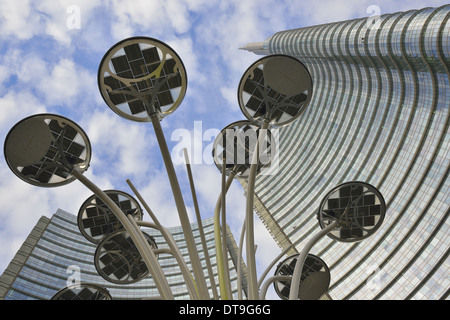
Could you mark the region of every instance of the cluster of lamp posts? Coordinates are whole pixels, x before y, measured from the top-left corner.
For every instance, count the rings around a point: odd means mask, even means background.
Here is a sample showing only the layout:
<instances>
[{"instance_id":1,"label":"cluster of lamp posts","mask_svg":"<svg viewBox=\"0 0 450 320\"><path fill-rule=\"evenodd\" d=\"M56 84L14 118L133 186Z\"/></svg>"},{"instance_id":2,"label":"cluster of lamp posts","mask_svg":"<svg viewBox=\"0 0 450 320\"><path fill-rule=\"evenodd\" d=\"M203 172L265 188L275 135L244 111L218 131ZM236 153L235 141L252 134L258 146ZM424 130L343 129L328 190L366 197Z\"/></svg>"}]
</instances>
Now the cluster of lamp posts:
<instances>
[{"instance_id":1,"label":"cluster of lamp posts","mask_svg":"<svg viewBox=\"0 0 450 320\"><path fill-rule=\"evenodd\" d=\"M258 60L247 69L240 82L238 90L239 105L247 120L233 123L223 129L214 142L213 155L215 163L222 175L222 189L214 213L214 231L218 278L214 277L203 232L188 155L185 151L186 165L192 191L207 269L206 276L202 267L184 202L160 123L162 119L173 112L181 103L186 93L187 77L183 63L175 51L159 40L146 37L132 37L119 42L107 51L99 66L98 83L101 94L107 105L120 116L135 121L152 123L166 168L189 254L190 268L184 259L171 234L160 222L130 180L126 180L138 200L124 192L116 190L101 190L82 174L88 169L91 156L91 147L87 135L76 123L62 116L53 114L37 114L19 121L8 133L4 147L5 157L10 168L21 179L36 186L55 187L78 180L94 193L79 209L78 225L81 232L89 241L98 245L94 258L96 269L103 278L113 283L122 284L134 283L150 275L154 281L159 293L158 299L175 299L174 295L158 260L158 256L163 253L172 255L178 263L191 299L233 299L229 274L226 244L226 193L234 178L246 180L248 188L245 219L239 250L237 299L265 299L267 290L273 282L275 290L281 299L318 299L329 290L330 272L324 261L308 252L315 243L326 234L336 240L351 242L359 241L373 234L382 223L386 208L383 197L377 189L369 184L356 181L343 183L332 189L321 202L318 214L321 230L305 246L300 253L289 257L277 265L274 276L265 280L267 273L296 244L286 247L258 279L255 259L253 195L256 175L270 167L271 161L278 151L270 133L270 128L286 126L301 116L309 104L312 94L312 78L305 66L293 57L285 55L270 55ZM82 283L61 289L51 299L113 299L107 290L93 283ZM141 227L158 229L169 247L159 248L152 236L141 231ZM242 288L241 260L245 239L248 288ZM151 217L151 222L143 221L142 205ZM207 275L210 281L210 291L207 285Z\"/></svg>"}]
</instances>

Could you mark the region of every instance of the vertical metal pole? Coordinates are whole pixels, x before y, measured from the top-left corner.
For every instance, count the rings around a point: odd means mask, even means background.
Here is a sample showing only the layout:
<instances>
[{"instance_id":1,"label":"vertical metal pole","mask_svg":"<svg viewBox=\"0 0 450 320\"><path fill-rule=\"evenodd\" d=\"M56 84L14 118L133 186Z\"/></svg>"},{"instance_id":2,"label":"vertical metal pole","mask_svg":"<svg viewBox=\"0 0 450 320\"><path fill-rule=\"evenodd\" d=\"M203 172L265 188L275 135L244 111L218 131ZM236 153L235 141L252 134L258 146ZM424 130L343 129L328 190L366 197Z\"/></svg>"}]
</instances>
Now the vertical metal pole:
<instances>
[{"instance_id":1,"label":"vertical metal pole","mask_svg":"<svg viewBox=\"0 0 450 320\"><path fill-rule=\"evenodd\" d=\"M130 221L119 207L115 203L111 198L80 172L76 170L74 170L70 173L102 200L112 211L130 235L139 252L151 274L160 293L163 299L175 299L170 289L170 287L153 251L150 247L147 241L143 241L139 234L140 230L136 230Z\"/></svg>"},{"instance_id":2,"label":"vertical metal pole","mask_svg":"<svg viewBox=\"0 0 450 320\"><path fill-rule=\"evenodd\" d=\"M246 220L244 219L243 227L242 227L239 245L238 252L238 271L237 276L238 296L238 300L242 300L242 252L246 227Z\"/></svg>"},{"instance_id":3,"label":"vertical metal pole","mask_svg":"<svg viewBox=\"0 0 450 320\"><path fill-rule=\"evenodd\" d=\"M224 271L227 295L232 300L232 293L230 279L228 261L227 237L227 233L226 210L226 195L227 191L226 182L226 159L227 158L223 157L222 172L222 183L221 198L221 202L222 230L222 247L223 257Z\"/></svg>"},{"instance_id":4,"label":"vertical metal pole","mask_svg":"<svg viewBox=\"0 0 450 320\"><path fill-rule=\"evenodd\" d=\"M261 134L259 135L257 144L254 151L250 167L250 171L248 179L246 211L246 227L247 231L246 242L246 251L248 276L249 289L248 287L249 300L255 300L259 299L257 277L254 235L254 214L253 210L254 198L254 189L257 169L259 162L259 146L265 139L269 122L264 121L260 130Z\"/></svg>"},{"instance_id":5,"label":"vertical metal pole","mask_svg":"<svg viewBox=\"0 0 450 320\"><path fill-rule=\"evenodd\" d=\"M193 269L196 284L202 299L210 299L210 298L200 260L194 239L187 212L173 164L159 120L156 114L151 115L151 119L166 168L172 190L176 205L181 224L186 241L188 251Z\"/></svg>"},{"instance_id":6,"label":"vertical metal pole","mask_svg":"<svg viewBox=\"0 0 450 320\"><path fill-rule=\"evenodd\" d=\"M219 281L219 287L222 300L228 300L227 290L226 278L224 267L224 262L222 248L222 244L220 224L220 213L222 194L217 201L214 214L214 230L216 250L216 256L218 273ZM235 174L232 170L229 177L228 177L224 192L227 192L234 178Z\"/></svg>"},{"instance_id":7,"label":"vertical metal pole","mask_svg":"<svg viewBox=\"0 0 450 320\"><path fill-rule=\"evenodd\" d=\"M196 194L195 189L194 181L190 164L190 161L186 149L183 149L184 153L187 171L191 189L197 220L199 228L199 231L205 258L208 270L211 286L213 293L214 298L218 300L218 294L213 272L207 246L200 213Z\"/></svg>"}]
</instances>

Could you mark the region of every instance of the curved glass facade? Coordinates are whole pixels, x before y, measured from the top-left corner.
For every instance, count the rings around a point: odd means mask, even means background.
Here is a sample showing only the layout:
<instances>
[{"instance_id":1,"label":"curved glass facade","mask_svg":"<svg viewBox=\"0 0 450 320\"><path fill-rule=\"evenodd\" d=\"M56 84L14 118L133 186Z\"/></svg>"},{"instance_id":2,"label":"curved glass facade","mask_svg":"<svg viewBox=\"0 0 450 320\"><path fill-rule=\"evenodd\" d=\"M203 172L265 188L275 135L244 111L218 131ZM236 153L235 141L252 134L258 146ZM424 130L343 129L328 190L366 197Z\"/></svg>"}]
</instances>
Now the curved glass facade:
<instances>
[{"instance_id":1,"label":"curved glass facade","mask_svg":"<svg viewBox=\"0 0 450 320\"><path fill-rule=\"evenodd\" d=\"M51 219L43 217L31 233L20 250L0 278L0 299L11 300L48 300L57 292L68 285L70 281L79 275L80 283L92 283L107 289L114 300L154 298L159 296L159 292L150 276L136 283L124 285L113 284L103 279L98 273L94 264L94 254L97 246L86 240L79 231L77 223L77 217L62 210L58 210ZM160 254L158 260L168 281L176 300L190 299L184 279L175 259L170 254ZM202 222L208 250L216 283L218 282L214 242L214 222L212 217ZM237 293L237 275L235 265L237 261L237 246L229 228L228 231L228 241L230 277L232 281L232 292ZM190 268L189 257L183 233L181 227L168 228ZM194 223L192 228L204 270L204 275L208 274L201 243L198 225ZM144 229L146 233L153 236L159 248L169 247L165 243L163 236L157 231L153 229ZM210 285L209 277L205 276L209 289ZM211 288L209 295L213 296Z\"/></svg>"},{"instance_id":2,"label":"curved glass facade","mask_svg":"<svg viewBox=\"0 0 450 320\"><path fill-rule=\"evenodd\" d=\"M448 299L450 284L449 236L450 186L449 172L450 152L450 38L450 5L396 13L381 16L377 27L368 24L368 18L353 20L278 32L264 42L270 54L286 54L295 56L309 68L314 80L313 99L303 116L293 124L280 130L280 165L277 174L260 176L257 180L255 207L282 248L295 242L297 252L318 231L317 210L324 195L335 186L344 182L357 180L369 183L378 188L386 199L387 209L385 220L381 228L370 238L358 243L337 242L325 237L313 247L312 253L321 257L331 269L330 297L334 299Z\"/></svg>"}]
</instances>

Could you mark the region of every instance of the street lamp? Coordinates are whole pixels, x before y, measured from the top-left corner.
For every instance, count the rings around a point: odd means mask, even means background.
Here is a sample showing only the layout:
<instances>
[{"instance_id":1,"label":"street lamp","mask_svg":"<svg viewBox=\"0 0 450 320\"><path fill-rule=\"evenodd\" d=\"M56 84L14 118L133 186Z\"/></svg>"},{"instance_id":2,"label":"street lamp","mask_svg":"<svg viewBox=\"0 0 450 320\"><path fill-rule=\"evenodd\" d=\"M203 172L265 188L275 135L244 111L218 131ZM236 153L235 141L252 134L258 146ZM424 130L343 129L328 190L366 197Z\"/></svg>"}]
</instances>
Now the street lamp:
<instances>
[{"instance_id":1,"label":"street lamp","mask_svg":"<svg viewBox=\"0 0 450 320\"><path fill-rule=\"evenodd\" d=\"M26 118L17 123L9 132L5 140L4 151L7 163L11 170L21 179L30 184L41 187L56 187L68 184L75 180L74 171L81 173L88 169L91 156L91 145L86 133L79 126L69 119L58 115L48 114L38 114Z\"/></svg>"},{"instance_id":2,"label":"street lamp","mask_svg":"<svg viewBox=\"0 0 450 320\"><path fill-rule=\"evenodd\" d=\"M340 184L327 193L319 206L318 215L319 224L322 230L312 237L303 248L297 260L291 282L289 297L290 300L295 300L299 298L299 290L303 267L309 251L317 241L326 235L335 240L346 242L358 242L371 236L379 229L383 222L386 210L386 206L384 198L377 188L367 183L358 181L353 181Z\"/></svg>"},{"instance_id":3,"label":"street lamp","mask_svg":"<svg viewBox=\"0 0 450 320\"><path fill-rule=\"evenodd\" d=\"M256 168L256 173L269 168L276 153L276 144L269 130L264 139L259 140L259 136L261 129L248 120L243 120L231 123L222 130L215 139L212 151L214 162L222 175L222 187L221 194L217 202L214 213L214 220L217 261L219 277L219 285L222 297L226 297L230 296L230 289L226 243L226 223L225 196L234 178L246 180L249 176L253 154L256 150L257 144L261 144L260 148L260 154ZM238 297L241 293L241 267L242 245L240 243L238 258ZM245 227L246 223L244 223L243 232L245 232ZM264 161L262 159L261 155L264 155ZM222 231L219 229L222 224ZM228 176L227 180L224 178Z\"/></svg>"},{"instance_id":4,"label":"street lamp","mask_svg":"<svg viewBox=\"0 0 450 320\"><path fill-rule=\"evenodd\" d=\"M261 128L261 134L254 153L249 172L248 182L246 212L246 250L249 286L249 299L253 300L259 298L256 270L255 248L254 237L253 198L256 174L258 163L260 141L265 139L265 135L269 126L276 127L281 127L291 123L303 114L311 99L313 85L311 75L305 66L295 58L287 55L270 55L258 60L249 67L242 77L238 89L238 101L242 112L250 121Z\"/></svg>"},{"instance_id":5,"label":"street lamp","mask_svg":"<svg viewBox=\"0 0 450 320\"><path fill-rule=\"evenodd\" d=\"M327 292L329 287L331 277L329 268L323 260L316 256L311 254L308 254L304 263L301 274L301 282L299 286L299 300L317 300ZM293 275L299 254L295 254L287 258L278 265L275 272L275 277L281 275L290 276L290 280ZM276 281L274 284L275 291L279 297L284 300L288 300L291 286L291 281Z\"/></svg>"},{"instance_id":6,"label":"street lamp","mask_svg":"<svg viewBox=\"0 0 450 320\"><path fill-rule=\"evenodd\" d=\"M98 196L94 194L87 199L80 207L77 219L79 229L83 236L89 241L97 245L108 235L115 231L116 231L125 229L114 213ZM106 190L105 192L127 216L130 215L136 220L143 220L143 215L142 210L138 202L130 195L122 191L116 190Z\"/></svg>"},{"instance_id":7,"label":"street lamp","mask_svg":"<svg viewBox=\"0 0 450 320\"><path fill-rule=\"evenodd\" d=\"M210 299L202 268L192 232L186 208L173 164L160 123L162 119L176 110L181 103L185 95L187 87L187 77L183 62L175 51L166 44L156 39L145 37L133 37L121 41L109 49L101 61L98 72L98 83L101 95L108 106L119 115L127 119L140 122L152 122L169 179L176 205L182 228L186 238L186 242L193 269L195 281L201 298Z\"/></svg>"},{"instance_id":8,"label":"street lamp","mask_svg":"<svg viewBox=\"0 0 450 320\"><path fill-rule=\"evenodd\" d=\"M98 273L106 280L112 283L119 284L131 284L139 281L145 278L150 273L144 261L132 239L126 230L118 230L108 235L99 243L94 255L94 262ZM157 257L156 250L159 248L153 238L147 234L143 233L147 241Z\"/></svg>"},{"instance_id":9,"label":"street lamp","mask_svg":"<svg viewBox=\"0 0 450 320\"><path fill-rule=\"evenodd\" d=\"M50 114L39 114L24 119L19 122L11 129L6 138L4 148L6 162L14 173L25 182L42 187L54 187L67 184L77 179L98 196L114 213L120 222L129 233L151 273L160 292L162 297L166 299L173 299L167 280L162 271L161 266L157 263L155 254L143 237L142 233L132 224L136 220L131 216L127 216L109 196L82 174L87 170L91 156L91 148L89 140L83 130L76 123L62 116Z\"/></svg>"}]
</instances>

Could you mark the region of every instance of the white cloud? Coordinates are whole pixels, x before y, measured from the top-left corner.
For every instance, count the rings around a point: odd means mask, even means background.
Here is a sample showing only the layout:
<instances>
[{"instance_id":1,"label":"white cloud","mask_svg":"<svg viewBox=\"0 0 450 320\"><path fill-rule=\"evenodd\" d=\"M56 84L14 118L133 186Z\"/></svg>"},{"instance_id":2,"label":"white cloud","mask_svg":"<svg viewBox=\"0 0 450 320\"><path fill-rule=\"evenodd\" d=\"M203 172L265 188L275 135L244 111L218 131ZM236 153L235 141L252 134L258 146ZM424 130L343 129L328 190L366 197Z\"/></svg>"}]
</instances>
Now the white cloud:
<instances>
[{"instance_id":1,"label":"white cloud","mask_svg":"<svg viewBox=\"0 0 450 320\"><path fill-rule=\"evenodd\" d=\"M4 91L3 90L2 87L4 82L6 82L9 78L11 74L11 73L10 69L5 66L1 65L0 66L0 92Z\"/></svg>"},{"instance_id":2,"label":"white cloud","mask_svg":"<svg viewBox=\"0 0 450 320\"><path fill-rule=\"evenodd\" d=\"M2 215L2 228L9 233L14 234L24 226L31 227L36 223L36 218L43 214L43 212L38 213L31 208L39 208L43 209L44 213L48 213L50 208L48 207L46 202L42 200L43 193L36 192L35 187L29 185L15 177L13 173L6 168L2 167L0 173L3 181L8 181L8 185L1 184L0 202L2 203L2 211L12 213L9 215ZM14 192L10 192L9 190L14 190Z\"/></svg>"},{"instance_id":3,"label":"white cloud","mask_svg":"<svg viewBox=\"0 0 450 320\"><path fill-rule=\"evenodd\" d=\"M188 0L190 1L185 1L187 6L189 10L197 12L206 13L210 13L214 10L213 9L217 7L217 3L215 1L207 0Z\"/></svg>"},{"instance_id":4,"label":"white cloud","mask_svg":"<svg viewBox=\"0 0 450 320\"><path fill-rule=\"evenodd\" d=\"M119 0L117 1L109 1L115 20L112 25L112 33L117 40L136 35L135 32L136 29L145 29L152 30L152 33L156 34L160 34L169 26L166 22L170 21L170 16L166 16L165 3L159 0L153 1L146 1L140 0L131 2L124 0Z\"/></svg>"},{"instance_id":5,"label":"white cloud","mask_svg":"<svg viewBox=\"0 0 450 320\"><path fill-rule=\"evenodd\" d=\"M184 33L188 31L191 25L189 17L189 13L186 6L185 1L175 0L166 0L165 13L174 29L178 33Z\"/></svg>"},{"instance_id":6,"label":"white cloud","mask_svg":"<svg viewBox=\"0 0 450 320\"><path fill-rule=\"evenodd\" d=\"M223 87L219 89L222 96L227 102L230 107L235 111L240 111L239 105L237 97L237 89L234 87Z\"/></svg>"},{"instance_id":7,"label":"white cloud","mask_svg":"<svg viewBox=\"0 0 450 320\"><path fill-rule=\"evenodd\" d=\"M50 0L44 0L36 4L38 10L46 13L46 33L52 37L61 44L70 45L72 42L72 38L78 34L73 30L80 30L87 26L87 22L93 19L92 15L95 8L102 6L102 0L94 0L90 1L84 0L62 0L57 2Z\"/></svg>"},{"instance_id":8,"label":"white cloud","mask_svg":"<svg viewBox=\"0 0 450 320\"><path fill-rule=\"evenodd\" d=\"M47 65L45 61L39 56L30 54L19 48L15 47L11 47L2 55L3 63L2 67L6 70L7 74L7 78L5 76L5 80L11 77L16 76L21 85L31 83L33 84L38 82L41 77L47 73Z\"/></svg>"},{"instance_id":9,"label":"white cloud","mask_svg":"<svg viewBox=\"0 0 450 320\"><path fill-rule=\"evenodd\" d=\"M158 172L156 171L146 176L146 180L145 183L137 183L131 179L131 181L162 225L169 228L181 225L175 201L166 171L163 170ZM187 203L187 193L183 193L183 195L189 220L193 223L195 220L195 211ZM146 212L145 220L150 220Z\"/></svg>"},{"instance_id":10,"label":"white cloud","mask_svg":"<svg viewBox=\"0 0 450 320\"><path fill-rule=\"evenodd\" d=\"M74 62L67 59L62 59L48 71L43 74L35 74L36 81L38 81L38 88L47 103L51 105L66 104L78 97L81 94L80 89L85 79L82 79L85 72L82 68L77 67ZM91 78L88 74L87 79Z\"/></svg>"},{"instance_id":11,"label":"white cloud","mask_svg":"<svg viewBox=\"0 0 450 320\"><path fill-rule=\"evenodd\" d=\"M75 63L74 61L68 58L62 57L55 61L46 61L44 57L45 53L39 52L35 54L16 48L12 48L6 52L2 57L6 63L0 67L6 71L3 80L4 84L10 78L15 77L16 81L9 89L14 89L17 91L27 91L31 92L44 103L49 107L56 106L76 106L80 110L86 108L86 101L91 105L100 101L96 79L96 74Z\"/></svg>"},{"instance_id":12,"label":"white cloud","mask_svg":"<svg viewBox=\"0 0 450 320\"><path fill-rule=\"evenodd\" d=\"M153 129L151 123L138 123L128 120L122 118L105 106L105 111L93 112L86 117L84 123L86 123L84 129L89 137L93 151L93 159L90 165L95 168L98 173L108 174L113 181L124 183L125 179L118 181L114 177L131 177L141 180L152 170L158 170L159 166L156 161L151 161L155 153L160 151L155 147L157 141L153 133Z\"/></svg>"},{"instance_id":13,"label":"white cloud","mask_svg":"<svg viewBox=\"0 0 450 320\"><path fill-rule=\"evenodd\" d=\"M76 35L73 31L70 22L77 13L72 10L67 9L71 7L78 8L79 16L74 17L82 23L84 18L86 22L91 19L93 10L97 7L101 6L102 1L72 0L62 0L57 2L53 0L42 0L38 1L28 0L8 0L0 2L0 36L16 38L20 40L27 40L39 35L50 36L61 45L69 46L72 41L72 37Z\"/></svg>"},{"instance_id":14,"label":"white cloud","mask_svg":"<svg viewBox=\"0 0 450 320\"><path fill-rule=\"evenodd\" d=\"M10 128L14 125L20 120L32 114L39 113L43 113L47 111L47 109L33 94L26 90L19 92L11 91L7 92L4 96L0 97L0 111L1 109L0 118L0 132L5 134L9 132Z\"/></svg>"},{"instance_id":15,"label":"white cloud","mask_svg":"<svg viewBox=\"0 0 450 320\"><path fill-rule=\"evenodd\" d=\"M207 76L202 68L202 55L195 46L194 40L186 35L182 37L176 37L163 40L179 55L181 60L182 60L188 76L188 80L192 78L196 84L203 83L209 78Z\"/></svg>"},{"instance_id":16,"label":"white cloud","mask_svg":"<svg viewBox=\"0 0 450 320\"><path fill-rule=\"evenodd\" d=\"M9 37L11 36L23 40L29 39L40 32L42 24L41 15L32 8L32 0L16 0L12 1L0 1L0 35Z\"/></svg>"}]
</instances>

